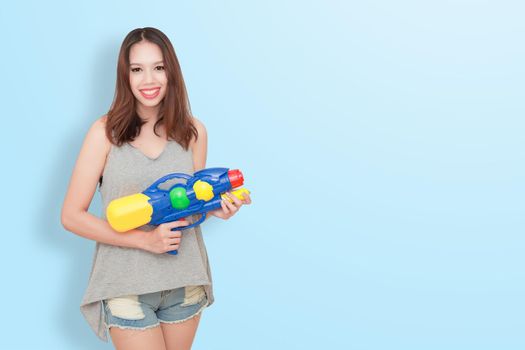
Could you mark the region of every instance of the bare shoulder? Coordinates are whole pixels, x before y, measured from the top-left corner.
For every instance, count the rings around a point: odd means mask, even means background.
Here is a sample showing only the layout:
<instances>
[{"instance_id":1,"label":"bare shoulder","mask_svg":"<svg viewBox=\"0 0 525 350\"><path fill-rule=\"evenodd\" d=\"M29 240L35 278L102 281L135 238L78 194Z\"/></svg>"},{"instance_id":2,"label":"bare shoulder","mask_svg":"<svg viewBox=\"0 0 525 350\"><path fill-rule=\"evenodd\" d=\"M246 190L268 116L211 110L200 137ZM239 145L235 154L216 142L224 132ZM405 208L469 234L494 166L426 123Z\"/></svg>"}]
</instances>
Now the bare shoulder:
<instances>
[{"instance_id":1,"label":"bare shoulder","mask_svg":"<svg viewBox=\"0 0 525 350\"><path fill-rule=\"evenodd\" d=\"M197 129L198 135L197 139L193 138L190 144L191 149L193 154L193 160L194 170L197 171L205 168L206 164L207 152L207 136L206 129L204 125L201 121L194 117L193 120L194 125Z\"/></svg>"},{"instance_id":2,"label":"bare shoulder","mask_svg":"<svg viewBox=\"0 0 525 350\"><path fill-rule=\"evenodd\" d=\"M198 135L197 139L193 138L191 143L192 149L195 144L195 143L199 143L203 141L206 142L207 136L207 132L204 123L195 117L194 118L193 116L192 121L194 125L197 130Z\"/></svg>"},{"instance_id":3,"label":"bare shoulder","mask_svg":"<svg viewBox=\"0 0 525 350\"><path fill-rule=\"evenodd\" d=\"M105 125L107 121L108 116L106 115L101 116L98 120L97 118L97 122L102 123L105 127Z\"/></svg>"},{"instance_id":4,"label":"bare shoulder","mask_svg":"<svg viewBox=\"0 0 525 350\"><path fill-rule=\"evenodd\" d=\"M201 121L195 117L193 117L193 122L199 134L199 135L204 134L206 134L206 129L202 121Z\"/></svg>"},{"instance_id":5,"label":"bare shoulder","mask_svg":"<svg viewBox=\"0 0 525 350\"><path fill-rule=\"evenodd\" d=\"M105 134L105 130L107 119L107 115L104 115L102 116L96 120L94 122L92 125L92 129L95 129L96 131L97 132L104 131Z\"/></svg>"},{"instance_id":6,"label":"bare shoulder","mask_svg":"<svg viewBox=\"0 0 525 350\"><path fill-rule=\"evenodd\" d=\"M106 127L107 115L104 115L93 122L88 132L87 138L94 143L98 143L101 148L107 151L109 151L111 144L109 140L106 135Z\"/></svg>"}]
</instances>

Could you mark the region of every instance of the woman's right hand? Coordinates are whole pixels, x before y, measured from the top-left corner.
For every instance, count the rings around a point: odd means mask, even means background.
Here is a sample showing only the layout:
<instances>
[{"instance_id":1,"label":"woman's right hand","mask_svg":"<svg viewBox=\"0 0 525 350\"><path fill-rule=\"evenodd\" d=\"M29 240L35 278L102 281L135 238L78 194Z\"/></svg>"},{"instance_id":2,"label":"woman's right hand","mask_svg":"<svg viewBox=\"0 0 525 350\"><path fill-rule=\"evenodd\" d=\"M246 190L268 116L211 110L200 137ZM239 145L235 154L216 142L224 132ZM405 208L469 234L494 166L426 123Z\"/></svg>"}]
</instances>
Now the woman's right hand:
<instances>
[{"instance_id":1,"label":"woman's right hand","mask_svg":"<svg viewBox=\"0 0 525 350\"><path fill-rule=\"evenodd\" d=\"M148 232L144 232L142 245L143 249L150 252L159 254L168 252L169 251L178 250L180 243L182 234L181 231L172 231L171 229L184 226L188 226L190 223L185 220L183 221L176 221L158 225L153 231Z\"/></svg>"}]
</instances>

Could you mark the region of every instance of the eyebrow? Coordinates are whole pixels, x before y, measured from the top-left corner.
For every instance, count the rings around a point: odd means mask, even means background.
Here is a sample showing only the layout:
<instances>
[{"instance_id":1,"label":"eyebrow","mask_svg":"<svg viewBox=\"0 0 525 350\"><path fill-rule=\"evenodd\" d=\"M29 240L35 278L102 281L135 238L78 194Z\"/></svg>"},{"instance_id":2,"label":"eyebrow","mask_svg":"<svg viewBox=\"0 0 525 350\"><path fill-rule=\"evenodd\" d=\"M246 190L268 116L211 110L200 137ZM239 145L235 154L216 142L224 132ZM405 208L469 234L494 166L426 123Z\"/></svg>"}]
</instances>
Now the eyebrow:
<instances>
[{"instance_id":1,"label":"eyebrow","mask_svg":"<svg viewBox=\"0 0 525 350\"><path fill-rule=\"evenodd\" d=\"M137 65L142 66L142 64L136 63L130 63L130 65ZM163 60L160 61L156 62L152 63L154 64L163 63Z\"/></svg>"}]
</instances>

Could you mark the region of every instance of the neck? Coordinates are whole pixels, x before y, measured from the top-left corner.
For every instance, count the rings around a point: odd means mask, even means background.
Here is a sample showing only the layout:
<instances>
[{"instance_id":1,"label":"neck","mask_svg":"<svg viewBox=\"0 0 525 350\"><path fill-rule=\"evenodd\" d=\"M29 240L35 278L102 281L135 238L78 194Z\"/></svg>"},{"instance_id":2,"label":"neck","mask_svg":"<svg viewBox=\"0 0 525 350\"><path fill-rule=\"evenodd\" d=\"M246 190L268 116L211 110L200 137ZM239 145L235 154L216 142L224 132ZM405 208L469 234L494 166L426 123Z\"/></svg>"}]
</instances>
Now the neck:
<instances>
[{"instance_id":1,"label":"neck","mask_svg":"<svg viewBox=\"0 0 525 350\"><path fill-rule=\"evenodd\" d=\"M137 113L140 117L140 118L146 122L146 124L151 124L153 125L158 119L158 117L160 109L160 104L156 106L150 107L139 104L137 107Z\"/></svg>"}]
</instances>

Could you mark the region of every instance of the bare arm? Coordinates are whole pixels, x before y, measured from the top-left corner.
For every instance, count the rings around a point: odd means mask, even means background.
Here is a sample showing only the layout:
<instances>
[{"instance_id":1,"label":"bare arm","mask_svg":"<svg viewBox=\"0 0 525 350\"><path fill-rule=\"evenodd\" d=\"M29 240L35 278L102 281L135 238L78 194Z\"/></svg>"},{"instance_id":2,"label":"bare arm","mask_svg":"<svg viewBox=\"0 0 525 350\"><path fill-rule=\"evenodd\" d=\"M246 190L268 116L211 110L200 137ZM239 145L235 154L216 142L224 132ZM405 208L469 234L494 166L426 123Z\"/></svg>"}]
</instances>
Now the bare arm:
<instances>
[{"instance_id":1,"label":"bare arm","mask_svg":"<svg viewBox=\"0 0 525 350\"><path fill-rule=\"evenodd\" d=\"M89 213L88 209L96 190L97 184L105 166L106 157L111 145L105 134L104 116L98 120L92 125L87 134L76 162L62 208L61 221L65 229L85 238L112 245L125 247L142 248L145 231L132 230L122 234L112 229L107 221Z\"/></svg>"},{"instance_id":2,"label":"bare arm","mask_svg":"<svg viewBox=\"0 0 525 350\"><path fill-rule=\"evenodd\" d=\"M193 139L190 144L191 150L192 148L194 171L196 172L205 168L206 167L207 149L207 132L205 127L203 123L196 118L193 118L194 124L198 132L198 139Z\"/></svg>"},{"instance_id":3,"label":"bare arm","mask_svg":"<svg viewBox=\"0 0 525 350\"><path fill-rule=\"evenodd\" d=\"M207 149L207 133L206 129L204 125L201 121L196 118L193 118L193 122L197 130L198 134L198 139L192 139L192 142L190 143L190 147L192 151L193 158L194 172L200 171L206 167ZM209 211L206 218L207 220L210 216L214 216L214 211Z\"/></svg>"}]
</instances>

